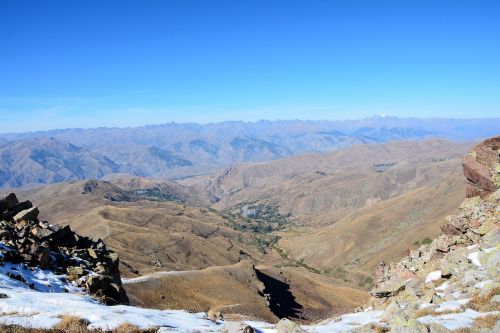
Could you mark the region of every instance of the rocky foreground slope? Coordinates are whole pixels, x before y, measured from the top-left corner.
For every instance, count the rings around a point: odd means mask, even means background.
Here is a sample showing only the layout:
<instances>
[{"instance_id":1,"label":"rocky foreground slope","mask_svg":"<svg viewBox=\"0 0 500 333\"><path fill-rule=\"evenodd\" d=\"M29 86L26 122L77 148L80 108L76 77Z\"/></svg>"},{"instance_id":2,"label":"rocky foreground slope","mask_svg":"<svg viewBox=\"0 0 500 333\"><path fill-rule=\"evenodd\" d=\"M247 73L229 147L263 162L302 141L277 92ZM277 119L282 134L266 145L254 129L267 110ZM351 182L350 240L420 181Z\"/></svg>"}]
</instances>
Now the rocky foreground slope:
<instances>
[{"instance_id":1,"label":"rocky foreground slope","mask_svg":"<svg viewBox=\"0 0 500 333\"><path fill-rule=\"evenodd\" d=\"M379 272L379 286L372 291L373 298L370 302L371 308L383 311L379 324L392 331L416 332L446 332L445 328L450 330L469 327L479 318L487 318L495 323L489 323L490 329L496 325L495 331L500 330L500 225L499 221L500 211L500 191L496 191L483 201L478 197L466 199L460 207L460 214L448 218L448 223L442 227L443 233L430 244L422 246L397 264L381 265ZM480 332L490 332L484 329Z\"/></svg>"},{"instance_id":2,"label":"rocky foreground slope","mask_svg":"<svg viewBox=\"0 0 500 333\"><path fill-rule=\"evenodd\" d=\"M128 303L128 299L121 283L120 274L118 269L119 261L117 254L106 249L106 245L99 238L96 242L87 237L83 237L73 232L69 226L52 225L45 221L38 221L39 211L37 207L33 207L30 201L19 202L15 194L11 194L0 200L0 263L7 276L25 283L32 289L37 289L37 284L28 282L26 278L20 273L20 269L36 269L49 270L55 274L65 274L66 280L75 286L81 288L108 304ZM12 265L9 269L5 264Z\"/></svg>"}]
</instances>

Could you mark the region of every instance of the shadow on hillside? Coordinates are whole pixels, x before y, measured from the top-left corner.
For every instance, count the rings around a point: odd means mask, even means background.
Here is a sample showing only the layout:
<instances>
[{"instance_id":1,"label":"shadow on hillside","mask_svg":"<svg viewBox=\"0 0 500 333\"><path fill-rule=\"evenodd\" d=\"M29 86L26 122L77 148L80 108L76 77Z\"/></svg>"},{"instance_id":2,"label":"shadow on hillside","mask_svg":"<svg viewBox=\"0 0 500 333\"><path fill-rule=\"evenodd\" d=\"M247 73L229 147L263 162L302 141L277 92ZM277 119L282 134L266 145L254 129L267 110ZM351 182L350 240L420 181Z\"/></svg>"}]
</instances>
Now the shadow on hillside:
<instances>
[{"instance_id":1,"label":"shadow on hillside","mask_svg":"<svg viewBox=\"0 0 500 333\"><path fill-rule=\"evenodd\" d=\"M279 318L298 318L301 312L302 306L294 300L296 299L290 291L290 286L284 282L267 275L256 269L257 278L265 285L264 293L270 295L270 310Z\"/></svg>"}]
</instances>

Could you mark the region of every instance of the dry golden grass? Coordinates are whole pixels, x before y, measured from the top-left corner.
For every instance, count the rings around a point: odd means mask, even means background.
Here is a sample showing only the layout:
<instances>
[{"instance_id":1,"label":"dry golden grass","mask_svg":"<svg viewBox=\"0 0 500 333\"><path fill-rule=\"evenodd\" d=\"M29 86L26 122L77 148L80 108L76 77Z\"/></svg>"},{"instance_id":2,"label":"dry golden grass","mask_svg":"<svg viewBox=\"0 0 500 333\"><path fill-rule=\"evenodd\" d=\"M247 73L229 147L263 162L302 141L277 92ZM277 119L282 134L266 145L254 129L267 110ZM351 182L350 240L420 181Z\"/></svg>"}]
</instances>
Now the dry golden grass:
<instances>
[{"instance_id":1,"label":"dry golden grass","mask_svg":"<svg viewBox=\"0 0 500 333\"><path fill-rule=\"evenodd\" d=\"M498 314L492 314L494 315L489 315L476 318L472 327L470 328L464 328L458 329L453 331L453 333L466 333L479 332L482 328L489 329L493 329L497 322L500 321L500 315Z\"/></svg>"},{"instance_id":2,"label":"dry golden grass","mask_svg":"<svg viewBox=\"0 0 500 333\"><path fill-rule=\"evenodd\" d=\"M416 311L415 312L415 318L426 317L424 316L433 315L434 313L435 308L422 308L424 309L419 309Z\"/></svg>"},{"instance_id":3,"label":"dry golden grass","mask_svg":"<svg viewBox=\"0 0 500 333\"><path fill-rule=\"evenodd\" d=\"M52 329L43 329L27 328L15 325L0 325L0 332L5 333L103 333L104 331L96 329L88 329L89 321L73 315L62 315L60 317L61 321ZM157 329L149 329L143 330L134 325L128 323L124 323L115 329L105 332L110 333L152 333L157 331Z\"/></svg>"},{"instance_id":4,"label":"dry golden grass","mask_svg":"<svg viewBox=\"0 0 500 333\"><path fill-rule=\"evenodd\" d=\"M141 333L146 331L142 330L136 326L129 323L124 323L117 328L113 330L113 333ZM152 328L151 330L147 330L149 331L153 331Z\"/></svg>"},{"instance_id":5,"label":"dry golden grass","mask_svg":"<svg viewBox=\"0 0 500 333\"><path fill-rule=\"evenodd\" d=\"M496 295L500 294L500 288L496 287L498 288L494 288L486 294L482 296L480 294L476 294L472 296L469 303L472 308L477 311L482 312L495 311L499 311L500 309L500 305L497 304L495 305L491 303L491 299Z\"/></svg>"},{"instance_id":6,"label":"dry golden grass","mask_svg":"<svg viewBox=\"0 0 500 333\"><path fill-rule=\"evenodd\" d=\"M500 314L495 314L497 315L489 315L477 318L474 323L474 328L478 330L482 328L493 329L493 328L500 319Z\"/></svg>"},{"instance_id":7,"label":"dry golden grass","mask_svg":"<svg viewBox=\"0 0 500 333\"><path fill-rule=\"evenodd\" d=\"M57 330L61 330L68 333L85 333L90 331L86 328L89 324L90 323L86 320L81 318L73 315L63 315L60 317L61 321L54 327Z\"/></svg>"},{"instance_id":8,"label":"dry golden grass","mask_svg":"<svg viewBox=\"0 0 500 333\"><path fill-rule=\"evenodd\" d=\"M0 332L5 333L64 333L60 330L46 329L40 329L26 328L14 325L0 325Z\"/></svg>"},{"instance_id":9,"label":"dry golden grass","mask_svg":"<svg viewBox=\"0 0 500 333\"><path fill-rule=\"evenodd\" d=\"M464 311L462 310L447 310L438 312L434 311L437 309L433 308L427 308L423 309L420 309L415 312L415 318L418 318L426 316L438 316L447 314L460 313Z\"/></svg>"},{"instance_id":10,"label":"dry golden grass","mask_svg":"<svg viewBox=\"0 0 500 333\"><path fill-rule=\"evenodd\" d=\"M45 329L27 328L15 325L0 325L0 332L5 333L102 333L105 331L99 330L92 330L82 325L86 322L80 318L72 316L63 316L61 324L52 329ZM127 323L126 323L113 330L104 332L109 333L153 333L157 331L157 329L152 329L142 330L135 326Z\"/></svg>"}]
</instances>

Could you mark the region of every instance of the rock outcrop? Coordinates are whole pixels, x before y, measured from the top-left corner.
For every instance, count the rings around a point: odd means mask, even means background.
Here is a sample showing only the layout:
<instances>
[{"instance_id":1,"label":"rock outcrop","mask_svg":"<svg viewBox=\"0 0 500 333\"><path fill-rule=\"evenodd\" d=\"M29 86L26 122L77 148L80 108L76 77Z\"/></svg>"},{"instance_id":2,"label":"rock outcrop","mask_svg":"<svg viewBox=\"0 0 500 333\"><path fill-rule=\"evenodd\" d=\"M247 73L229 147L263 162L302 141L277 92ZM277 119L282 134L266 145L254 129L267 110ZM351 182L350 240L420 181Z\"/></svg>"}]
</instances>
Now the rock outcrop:
<instances>
[{"instance_id":1,"label":"rock outcrop","mask_svg":"<svg viewBox=\"0 0 500 333\"><path fill-rule=\"evenodd\" d=\"M467 191L466 196L469 198L477 196L484 198L500 187L500 136L498 136L484 141L475 147L464 157L463 164L465 177L467 178Z\"/></svg>"},{"instance_id":2,"label":"rock outcrop","mask_svg":"<svg viewBox=\"0 0 500 333\"><path fill-rule=\"evenodd\" d=\"M381 264L377 278L377 287L371 292L374 297L379 299L398 295L408 289L408 285L412 286L411 280L425 278L432 281L442 279L450 279L464 269L475 269L484 271L484 265L478 265L482 249L488 249L486 253L497 253L497 248L500 242L500 189L490 196L482 200L478 197L466 199L460 207L460 214L453 216L449 216L446 224L442 227L443 233L430 244L424 245L417 249L410 251L410 255L398 263L392 263L388 265ZM492 267L492 273L500 273L500 267ZM429 277L430 272L440 271L440 275L436 273ZM470 253L477 253L471 257ZM462 259L462 254L467 255ZM475 256L479 257L473 260Z\"/></svg>"},{"instance_id":3,"label":"rock outcrop","mask_svg":"<svg viewBox=\"0 0 500 333\"><path fill-rule=\"evenodd\" d=\"M365 327L363 332L370 332L382 329L391 332L450 332L456 329L467 329L467 332L496 332L500 327L500 199L498 157L499 138L487 140L474 148L464 160L464 168L469 184L467 191L467 199L460 205L458 215L448 217L442 228L442 234L429 244L411 251L408 256L398 263L381 264L377 272L377 286L371 292L373 297L365 308L382 312L381 318L375 327Z\"/></svg>"},{"instance_id":4,"label":"rock outcrop","mask_svg":"<svg viewBox=\"0 0 500 333\"><path fill-rule=\"evenodd\" d=\"M107 304L128 304L128 298L122 286L119 269L119 259L117 254L107 249L103 241L99 239L95 241L74 233L69 226L52 225L38 219L39 210L29 201L19 202L14 193L0 200L0 265L7 263L22 263L29 267L34 268L48 269L57 274L65 274L68 281L93 295L98 299ZM22 282L23 278L20 274L17 278ZM12 272L13 277L16 272Z\"/></svg>"}]
</instances>

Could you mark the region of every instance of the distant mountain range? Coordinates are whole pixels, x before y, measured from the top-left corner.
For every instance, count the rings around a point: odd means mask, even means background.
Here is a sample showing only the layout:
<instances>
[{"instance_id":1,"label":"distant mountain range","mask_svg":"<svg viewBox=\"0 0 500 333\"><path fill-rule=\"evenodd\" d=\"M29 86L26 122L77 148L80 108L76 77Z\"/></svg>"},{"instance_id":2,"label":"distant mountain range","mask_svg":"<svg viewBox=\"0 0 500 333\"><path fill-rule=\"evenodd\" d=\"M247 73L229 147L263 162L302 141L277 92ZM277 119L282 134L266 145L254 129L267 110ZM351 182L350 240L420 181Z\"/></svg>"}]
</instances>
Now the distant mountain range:
<instances>
[{"instance_id":1,"label":"distant mountain range","mask_svg":"<svg viewBox=\"0 0 500 333\"><path fill-rule=\"evenodd\" d=\"M102 178L105 174L120 173L144 176L176 178L208 173L222 167L245 162L262 162L310 152L326 152L358 144L383 143L395 140L417 140L436 137L457 141L472 141L500 134L500 118L484 119L428 119L385 117L374 117L369 119L338 121L305 121L301 120L244 122L234 121L202 125L193 123L178 124L174 123L128 128L65 129L35 132L0 134L0 187L17 187L30 184L40 184L91 178Z\"/></svg>"},{"instance_id":2,"label":"distant mountain range","mask_svg":"<svg viewBox=\"0 0 500 333\"><path fill-rule=\"evenodd\" d=\"M0 147L0 183L5 187L18 187L26 184L49 183L61 182L68 180L94 178L101 178L105 175L119 171L119 166L107 157L80 147L51 138L39 137L28 139L14 141Z\"/></svg>"}]
</instances>

